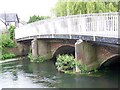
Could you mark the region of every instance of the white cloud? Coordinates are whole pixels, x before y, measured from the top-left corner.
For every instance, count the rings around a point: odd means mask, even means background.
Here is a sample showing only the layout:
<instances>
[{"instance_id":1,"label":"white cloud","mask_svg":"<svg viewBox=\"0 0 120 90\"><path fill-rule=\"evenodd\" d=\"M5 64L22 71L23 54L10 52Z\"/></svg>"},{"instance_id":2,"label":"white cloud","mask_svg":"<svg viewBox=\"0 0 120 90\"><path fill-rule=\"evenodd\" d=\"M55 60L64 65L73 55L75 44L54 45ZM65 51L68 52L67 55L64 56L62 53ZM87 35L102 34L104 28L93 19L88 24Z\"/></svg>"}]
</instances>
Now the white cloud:
<instances>
[{"instance_id":1,"label":"white cloud","mask_svg":"<svg viewBox=\"0 0 120 90\"><path fill-rule=\"evenodd\" d=\"M18 13L19 17L23 20L28 20L29 16L36 15L47 15L45 16L50 15L50 10L54 5L57 1L58 0L0 0L0 13L4 13L4 12L8 13L6 12Z\"/></svg>"}]
</instances>

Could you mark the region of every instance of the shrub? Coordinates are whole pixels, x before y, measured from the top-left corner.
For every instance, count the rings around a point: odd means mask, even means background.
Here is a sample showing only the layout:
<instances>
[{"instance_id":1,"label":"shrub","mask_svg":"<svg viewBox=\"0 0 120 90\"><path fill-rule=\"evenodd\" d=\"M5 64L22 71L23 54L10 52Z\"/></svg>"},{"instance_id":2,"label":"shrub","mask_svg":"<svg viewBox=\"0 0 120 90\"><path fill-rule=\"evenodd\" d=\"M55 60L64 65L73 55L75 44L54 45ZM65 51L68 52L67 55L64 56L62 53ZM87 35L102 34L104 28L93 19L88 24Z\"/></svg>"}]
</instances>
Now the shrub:
<instances>
[{"instance_id":1,"label":"shrub","mask_svg":"<svg viewBox=\"0 0 120 90\"><path fill-rule=\"evenodd\" d=\"M75 68L75 60L73 56L72 55L70 56L66 54L67 55L58 55L56 63L55 63L57 67L58 71L65 70L73 70L71 69Z\"/></svg>"},{"instance_id":2,"label":"shrub","mask_svg":"<svg viewBox=\"0 0 120 90\"><path fill-rule=\"evenodd\" d=\"M10 35L8 34L4 34L0 35L0 52L1 52L0 58L1 60L8 59L15 57L15 54L9 53L7 52L6 48L10 48L15 46L15 44L13 40L11 38L10 40ZM4 53L3 55L2 53L3 51Z\"/></svg>"},{"instance_id":3,"label":"shrub","mask_svg":"<svg viewBox=\"0 0 120 90\"><path fill-rule=\"evenodd\" d=\"M88 73L88 69L87 69L86 65L82 64L77 60L76 61L72 55L66 55L68 54L64 55L58 55L56 63L55 63L58 70L59 71L64 71L66 73L67 72L68 73L72 73L73 71L73 69L77 68L75 67L77 66L80 70L80 72L81 74ZM72 72L69 71L71 71L72 69Z\"/></svg>"},{"instance_id":4,"label":"shrub","mask_svg":"<svg viewBox=\"0 0 120 90\"><path fill-rule=\"evenodd\" d=\"M36 62L37 63L44 62L46 60L44 56L41 56L33 57L31 52L30 54L29 52L28 57L29 58L31 62Z\"/></svg>"},{"instance_id":5,"label":"shrub","mask_svg":"<svg viewBox=\"0 0 120 90\"><path fill-rule=\"evenodd\" d=\"M9 53L4 53L6 54L1 54L0 57L0 61L2 59L3 60L13 58L15 57L15 54Z\"/></svg>"},{"instance_id":6,"label":"shrub","mask_svg":"<svg viewBox=\"0 0 120 90\"><path fill-rule=\"evenodd\" d=\"M14 41L11 39L10 40L9 34L4 34L0 36L1 40L0 43L1 46L2 44L2 48L9 47L14 47L15 45Z\"/></svg>"},{"instance_id":7,"label":"shrub","mask_svg":"<svg viewBox=\"0 0 120 90\"><path fill-rule=\"evenodd\" d=\"M10 34L10 39L12 39L13 41L14 37L14 32L15 26L11 25L10 26L8 29L8 30Z\"/></svg>"},{"instance_id":8,"label":"shrub","mask_svg":"<svg viewBox=\"0 0 120 90\"><path fill-rule=\"evenodd\" d=\"M79 68L80 72L80 73L85 74L85 73L89 73L87 66L81 63L79 62L81 61L76 60L76 66Z\"/></svg>"}]
</instances>

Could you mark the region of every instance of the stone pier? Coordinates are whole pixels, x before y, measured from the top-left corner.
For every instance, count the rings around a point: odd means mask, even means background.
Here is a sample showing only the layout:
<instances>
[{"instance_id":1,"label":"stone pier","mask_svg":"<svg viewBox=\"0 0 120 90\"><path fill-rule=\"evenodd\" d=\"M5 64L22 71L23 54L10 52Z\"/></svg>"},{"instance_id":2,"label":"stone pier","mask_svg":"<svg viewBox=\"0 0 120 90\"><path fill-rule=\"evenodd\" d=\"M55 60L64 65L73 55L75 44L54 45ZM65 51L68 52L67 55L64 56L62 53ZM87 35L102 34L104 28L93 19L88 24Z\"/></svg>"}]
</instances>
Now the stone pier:
<instances>
[{"instance_id":1,"label":"stone pier","mask_svg":"<svg viewBox=\"0 0 120 90\"><path fill-rule=\"evenodd\" d=\"M79 40L75 43L75 58L81 62L83 64L84 64L91 70L97 67L98 67L96 53L96 47L89 43L85 41Z\"/></svg>"},{"instance_id":2,"label":"stone pier","mask_svg":"<svg viewBox=\"0 0 120 90\"><path fill-rule=\"evenodd\" d=\"M46 59L51 59L52 57L51 51L51 47L50 47L49 43L48 43L43 40L38 40L35 38L32 42L32 56L35 57L42 56Z\"/></svg>"},{"instance_id":3,"label":"stone pier","mask_svg":"<svg viewBox=\"0 0 120 90\"><path fill-rule=\"evenodd\" d=\"M81 62L81 63L86 65L87 66L89 70L91 70L101 67L102 64L106 62L110 62L109 64L115 61L117 61L113 59L116 57L118 57L119 53L118 55L118 47L113 46L110 44L105 44L107 45L100 43L96 43L90 42L79 40L75 43L75 58Z\"/></svg>"}]
</instances>

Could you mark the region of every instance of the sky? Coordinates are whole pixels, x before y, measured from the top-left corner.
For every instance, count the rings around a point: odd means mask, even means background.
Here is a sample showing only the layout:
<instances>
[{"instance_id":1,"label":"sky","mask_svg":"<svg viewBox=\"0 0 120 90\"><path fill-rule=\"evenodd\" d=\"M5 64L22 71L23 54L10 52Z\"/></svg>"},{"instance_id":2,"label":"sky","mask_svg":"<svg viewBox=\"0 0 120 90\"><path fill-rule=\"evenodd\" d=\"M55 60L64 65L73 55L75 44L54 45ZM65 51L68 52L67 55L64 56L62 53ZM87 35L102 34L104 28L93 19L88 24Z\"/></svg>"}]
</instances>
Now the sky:
<instances>
[{"instance_id":1,"label":"sky","mask_svg":"<svg viewBox=\"0 0 120 90\"><path fill-rule=\"evenodd\" d=\"M51 8L53 8L55 4L57 1L58 0L0 0L0 13L17 13L19 18L20 18L21 21L28 21L30 16L36 15L45 16L49 16L53 14L50 12Z\"/></svg>"}]
</instances>

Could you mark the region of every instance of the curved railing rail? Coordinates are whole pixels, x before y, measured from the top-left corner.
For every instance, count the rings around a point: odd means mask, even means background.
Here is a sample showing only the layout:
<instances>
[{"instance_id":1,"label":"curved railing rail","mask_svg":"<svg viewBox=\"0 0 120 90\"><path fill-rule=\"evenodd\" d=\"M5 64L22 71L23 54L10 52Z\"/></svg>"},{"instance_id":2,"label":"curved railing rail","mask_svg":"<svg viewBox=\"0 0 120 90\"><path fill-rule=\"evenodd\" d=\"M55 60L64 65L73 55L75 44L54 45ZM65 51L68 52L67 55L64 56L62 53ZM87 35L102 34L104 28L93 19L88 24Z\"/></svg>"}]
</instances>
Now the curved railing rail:
<instances>
[{"instance_id":1,"label":"curved railing rail","mask_svg":"<svg viewBox=\"0 0 120 90\"><path fill-rule=\"evenodd\" d=\"M94 36L107 37L116 38L120 38L118 33L118 29L120 29L118 26L120 26L119 17L120 16L119 12L111 12L109 13L101 13L89 14L75 15L63 17L60 17L53 19L39 21L29 24L23 26L15 29L15 39L18 40L22 39L21 40L26 38L27 39L31 37L35 37L37 36L39 37L43 35L49 36L50 34L52 39L53 37L54 39L54 35L70 35L68 36L75 35L81 35Z\"/></svg>"}]
</instances>

